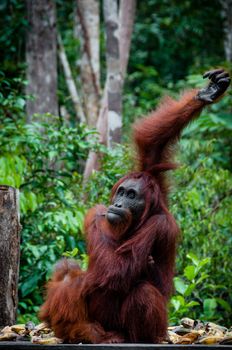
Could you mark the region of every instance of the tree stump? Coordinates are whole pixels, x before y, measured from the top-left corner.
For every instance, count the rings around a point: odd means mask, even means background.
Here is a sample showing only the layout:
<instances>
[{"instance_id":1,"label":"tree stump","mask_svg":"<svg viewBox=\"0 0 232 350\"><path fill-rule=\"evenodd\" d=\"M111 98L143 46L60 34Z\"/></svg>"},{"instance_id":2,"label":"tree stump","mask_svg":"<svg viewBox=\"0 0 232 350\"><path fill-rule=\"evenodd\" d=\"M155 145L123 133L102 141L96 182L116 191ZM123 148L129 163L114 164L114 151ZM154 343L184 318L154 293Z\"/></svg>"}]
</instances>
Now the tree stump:
<instances>
[{"instance_id":1,"label":"tree stump","mask_svg":"<svg viewBox=\"0 0 232 350\"><path fill-rule=\"evenodd\" d=\"M0 185L0 326L11 325L15 323L18 300L18 279L19 269L20 247L20 228L21 230L19 215L19 191L12 187Z\"/></svg>"}]
</instances>

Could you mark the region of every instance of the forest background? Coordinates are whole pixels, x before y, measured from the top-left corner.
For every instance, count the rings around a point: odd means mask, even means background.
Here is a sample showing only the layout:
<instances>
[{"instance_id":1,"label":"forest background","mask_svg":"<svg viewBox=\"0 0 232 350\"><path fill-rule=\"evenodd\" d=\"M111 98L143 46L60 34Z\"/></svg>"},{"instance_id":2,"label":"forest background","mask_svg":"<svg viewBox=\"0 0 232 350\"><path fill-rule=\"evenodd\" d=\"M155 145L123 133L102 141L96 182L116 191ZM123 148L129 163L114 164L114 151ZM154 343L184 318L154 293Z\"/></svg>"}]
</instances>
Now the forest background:
<instances>
[{"instance_id":1,"label":"forest background","mask_svg":"<svg viewBox=\"0 0 232 350\"><path fill-rule=\"evenodd\" d=\"M86 210L97 203L108 203L111 186L130 169L133 157L130 142L131 123L155 107L165 93L177 97L182 89L203 86L202 73L212 68L223 67L231 72L232 66L232 0L153 0L141 1L129 0L120 2L120 12L116 0L33 1L1 0L0 11L0 184L10 185L20 189L21 231L21 250L18 322L36 320L36 314L42 302L43 288L55 263L62 256L75 257L85 269L88 263L82 231L83 221ZM182 236L178 251L175 284L175 293L170 302L170 323L176 323L181 317L186 316L196 319L216 321L228 326L232 323L232 267L231 263L232 245L232 199L232 162L232 109L231 90L224 99L204 110L200 118L185 130L177 154L177 161L182 165L171 175L173 187L170 198L171 210L181 228ZM119 25L120 31L116 41L111 42L114 25ZM129 50L130 32L133 28L128 68L126 55ZM114 103L107 98L112 92L116 92ZM116 85L110 83L110 74L115 77ZM112 52L114 59L114 68L112 64Z\"/></svg>"}]
</instances>

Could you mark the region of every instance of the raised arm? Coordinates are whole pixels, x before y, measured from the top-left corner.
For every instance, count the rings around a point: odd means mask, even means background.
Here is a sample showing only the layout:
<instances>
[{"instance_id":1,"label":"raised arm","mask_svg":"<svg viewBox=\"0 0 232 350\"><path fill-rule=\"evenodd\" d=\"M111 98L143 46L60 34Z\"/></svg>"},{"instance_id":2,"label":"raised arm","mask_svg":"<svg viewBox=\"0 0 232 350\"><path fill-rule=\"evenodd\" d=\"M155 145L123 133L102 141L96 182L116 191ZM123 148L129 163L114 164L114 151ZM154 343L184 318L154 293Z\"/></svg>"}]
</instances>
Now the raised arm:
<instances>
[{"instance_id":1,"label":"raised arm","mask_svg":"<svg viewBox=\"0 0 232 350\"><path fill-rule=\"evenodd\" d=\"M165 169L165 164L168 169L168 163L170 162L171 150L171 146L175 143L184 127L186 127L189 122L199 115L204 106L217 100L226 90L231 82L228 73L222 69L217 69L204 74L203 78L209 78L210 82L208 86L200 90L191 90L183 94L179 101L174 100L167 96L162 102L158 109L134 125L134 139L137 146L139 165L141 171L149 171L155 166L159 165ZM171 163L169 168L172 168Z\"/></svg>"}]
</instances>

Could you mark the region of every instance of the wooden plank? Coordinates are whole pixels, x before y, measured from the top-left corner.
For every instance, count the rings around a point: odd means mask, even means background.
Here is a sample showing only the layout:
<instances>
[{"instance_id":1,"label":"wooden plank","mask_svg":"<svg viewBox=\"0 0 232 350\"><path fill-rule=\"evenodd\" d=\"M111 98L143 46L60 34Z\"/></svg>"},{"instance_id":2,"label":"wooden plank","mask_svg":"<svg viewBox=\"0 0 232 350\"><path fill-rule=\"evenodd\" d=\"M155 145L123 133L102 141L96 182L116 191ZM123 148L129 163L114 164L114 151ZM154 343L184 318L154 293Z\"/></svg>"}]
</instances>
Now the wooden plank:
<instances>
[{"instance_id":1,"label":"wooden plank","mask_svg":"<svg viewBox=\"0 0 232 350\"><path fill-rule=\"evenodd\" d=\"M206 345L196 344L186 345L182 345L174 344L176 345L164 344L94 344L96 345L88 344L65 344L49 345L45 345L33 344L29 342L0 342L0 349L9 350L36 350L34 349L47 350L51 349L60 350L95 350L173 350L178 350L176 349L186 350L232 350L232 345L221 345L217 344L213 345Z\"/></svg>"}]
</instances>

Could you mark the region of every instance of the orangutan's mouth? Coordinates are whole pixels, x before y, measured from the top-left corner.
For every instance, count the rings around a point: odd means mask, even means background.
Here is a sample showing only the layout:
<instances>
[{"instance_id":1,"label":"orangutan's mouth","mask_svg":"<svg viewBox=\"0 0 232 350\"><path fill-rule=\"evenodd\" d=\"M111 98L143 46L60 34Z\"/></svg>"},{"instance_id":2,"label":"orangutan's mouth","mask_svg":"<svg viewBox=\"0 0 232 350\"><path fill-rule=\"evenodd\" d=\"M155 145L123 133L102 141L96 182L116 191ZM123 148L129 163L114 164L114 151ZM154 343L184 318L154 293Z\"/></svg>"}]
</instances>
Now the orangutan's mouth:
<instances>
[{"instance_id":1,"label":"orangutan's mouth","mask_svg":"<svg viewBox=\"0 0 232 350\"><path fill-rule=\"evenodd\" d=\"M110 206L108 209L107 214L113 214L118 216L125 217L125 209L119 208L114 206Z\"/></svg>"},{"instance_id":2,"label":"orangutan's mouth","mask_svg":"<svg viewBox=\"0 0 232 350\"><path fill-rule=\"evenodd\" d=\"M119 222L124 221L126 217L126 213L125 209L119 208L114 206L110 206L108 209L107 214L107 218L110 223L115 224Z\"/></svg>"}]
</instances>

